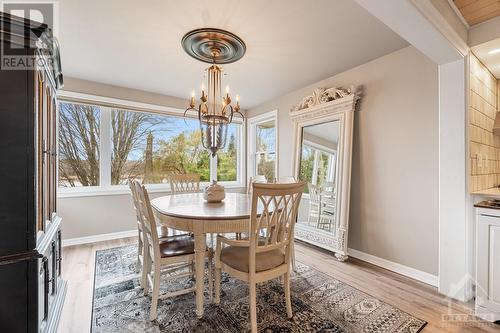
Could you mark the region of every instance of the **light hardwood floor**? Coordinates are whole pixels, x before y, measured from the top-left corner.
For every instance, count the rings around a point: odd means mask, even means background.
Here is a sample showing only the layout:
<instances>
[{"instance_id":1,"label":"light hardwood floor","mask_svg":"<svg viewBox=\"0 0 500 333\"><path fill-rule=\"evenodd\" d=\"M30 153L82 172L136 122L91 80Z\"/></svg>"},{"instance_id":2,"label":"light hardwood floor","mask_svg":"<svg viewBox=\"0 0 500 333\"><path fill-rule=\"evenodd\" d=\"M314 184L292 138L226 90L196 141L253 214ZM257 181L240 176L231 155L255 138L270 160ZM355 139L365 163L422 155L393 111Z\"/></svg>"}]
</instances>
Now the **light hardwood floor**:
<instances>
[{"instance_id":1,"label":"light hardwood floor","mask_svg":"<svg viewBox=\"0 0 500 333\"><path fill-rule=\"evenodd\" d=\"M461 332L500 332L500 326L482 322L465 325L460 323L453 323L442 319L444 315L449 313L449 305L453 314L471 314L471 304L464 305L458 302L450 302L437 292L436 288L416 281L356 259L351 259L343 263L337 261L332 254L299 243L296 247L296 259L330 275L335 278L348 284L387 303L397 307L428 322L422 332L446 332L450 333ZM68 289L59 328L60 333L90 332L95 250L131 244L137 242L135 237L64 248L63 272L64 278L68 280Z\"/></svg>"}]
</instances>

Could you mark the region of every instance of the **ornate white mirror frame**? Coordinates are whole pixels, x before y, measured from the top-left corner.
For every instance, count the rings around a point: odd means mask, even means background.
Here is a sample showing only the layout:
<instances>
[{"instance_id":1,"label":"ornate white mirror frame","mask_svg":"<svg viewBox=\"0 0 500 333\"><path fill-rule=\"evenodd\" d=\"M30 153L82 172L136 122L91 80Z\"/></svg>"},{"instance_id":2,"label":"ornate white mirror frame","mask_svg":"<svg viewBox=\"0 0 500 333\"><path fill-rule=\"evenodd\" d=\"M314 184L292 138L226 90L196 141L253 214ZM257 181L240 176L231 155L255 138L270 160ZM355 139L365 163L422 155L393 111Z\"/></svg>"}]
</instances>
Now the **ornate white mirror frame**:
<instances>
[{"instance_id":1,"label":"ornate white mirror frame","mask_svg":"<svg viewBox=\"0 0 500 333\"><path fill-rule=\"evenodd\" d=\"M347 259L347 250L349 211L351 169L354 113L356 104L359 98L355 91L354 86L348 89L332 88L327 89L321 88L315 89L312 95L307 96L298 104L291 109L290 116L294 124L294 174L299 180L302 151L303 127L335 121L339 121L339 132L336 161L335 178L334 184L336 195L335 200L336 210L334 218L335 223L332 232L314 228L308 225L296 224L295 229L296 238L334 252L338 260L343 261Z\"/></svg>"}]
</instances>

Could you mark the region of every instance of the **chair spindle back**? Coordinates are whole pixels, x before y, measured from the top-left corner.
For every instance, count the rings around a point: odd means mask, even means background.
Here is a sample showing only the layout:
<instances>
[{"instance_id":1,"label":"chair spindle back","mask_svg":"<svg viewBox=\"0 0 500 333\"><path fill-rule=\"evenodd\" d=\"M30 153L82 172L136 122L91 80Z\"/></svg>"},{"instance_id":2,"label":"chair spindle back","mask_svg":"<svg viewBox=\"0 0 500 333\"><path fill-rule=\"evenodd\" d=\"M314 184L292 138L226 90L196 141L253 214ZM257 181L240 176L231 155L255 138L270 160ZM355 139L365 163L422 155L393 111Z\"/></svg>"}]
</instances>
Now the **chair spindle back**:
<instances>
[{"instance_id":1,"label":"chair spindle back","mask_svg":"<svg viewBox=\"0 0 500 333\"><path fill-rule=\"evenodd\" d=\"M170 185L172 194L181 193L195 193L200 192L200 174L189 173L191 174L173 174L169 176Z\"/></svg>"},{"instance_id":2,"label":"chair spindle back","mask_svg":"<svg viewBox=\"0 0 500 333\"><path fill-rule=\"evenodd\" d=\"M250 272L255 271L255 257L256 253L269 251L277 249L281 249L285 255L286 262L289 262L290 256L290 244L293 240L294 234L294 227L296 222L299 205L306 182L298 182L297 183L277 184L269 184L253 183L252 205L250 229ZM262 237L261 229L267 230L264 237Z\"/></svg>"}]
</instances>

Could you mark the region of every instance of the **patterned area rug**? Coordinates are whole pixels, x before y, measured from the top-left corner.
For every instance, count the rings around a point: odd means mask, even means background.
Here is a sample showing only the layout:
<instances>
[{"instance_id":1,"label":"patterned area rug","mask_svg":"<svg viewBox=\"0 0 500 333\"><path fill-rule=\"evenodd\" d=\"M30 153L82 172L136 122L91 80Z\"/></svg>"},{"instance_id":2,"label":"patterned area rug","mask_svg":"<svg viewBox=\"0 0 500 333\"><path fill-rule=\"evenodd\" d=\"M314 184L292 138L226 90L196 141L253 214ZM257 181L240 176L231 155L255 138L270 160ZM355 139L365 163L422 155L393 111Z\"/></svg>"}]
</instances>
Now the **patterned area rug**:
<instances>
[{"instance_id":1,"label":"patterned area rug","mask_svg":"<svg viewBox=\"0 0 500 333\"><path fill-rule=\"evenodd\" d=\"M193 293L159 301L157 322L149 321L150 296L145 297L140 289L138 276L135 272L137 246L131 245L96 252L96 261L92 323L91 333L160 332L218 332L223 333L248 331L248 289L246 284L223 274L222 283L221 305L206 304L204 317L198 321L195 312L195 297ZM292 277L292 295L293 319L287 319L282 285L276 279L258 286L258 325L260 332L315 332L334 333L338 332L367 333L418 333L427 323L331 277L298 262L298 271ZM194 284L194 280L188 278L161 288L165 291Z\"/></svg>"}]
</instances>

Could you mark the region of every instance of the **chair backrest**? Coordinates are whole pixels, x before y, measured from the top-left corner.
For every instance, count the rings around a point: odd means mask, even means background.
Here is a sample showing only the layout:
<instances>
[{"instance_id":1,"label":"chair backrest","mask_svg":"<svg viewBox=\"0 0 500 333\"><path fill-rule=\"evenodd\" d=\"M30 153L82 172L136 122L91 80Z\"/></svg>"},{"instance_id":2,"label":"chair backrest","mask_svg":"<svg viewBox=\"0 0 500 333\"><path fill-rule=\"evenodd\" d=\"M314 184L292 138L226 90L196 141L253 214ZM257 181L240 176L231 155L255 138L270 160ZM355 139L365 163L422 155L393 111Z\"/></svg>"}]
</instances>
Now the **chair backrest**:
<instances>
[{"instance_id":1,"label":"chair backrest","mask_svg":"<svg viewBox=\"0 0 500 333\"><path fill-rule=\"evenodd\" d=\"M155 217L151 205L149 195L146 188L137 181L133 181L133 183L135 190L138 195L138 202L140 207L139 211L141 215L140 215L143 222L143 231L146 237L149 252L153 261L157 258L160 258L159 247L159 239L157 230L156 225Z\"/></svg>"},{"instance_id":2,"label":"chair backrest","mask_svg":"<svg viewBox=\"0 0 500 333\"><path fill-rule=\"evenodd\" d=\"M249 177L249 183L247 189L247 194L251 194L252 192L252 184L255 183L266 183L267 181L265 176L263 175L257 175L253 177Z\"/></svg>"},{"instance_id":3,"label":"chair backrest","mask_svg":"<svg viewBox=\"0 0 500 333\"><path fill-rule=\"evenodd\" d=\"M310 203L317 204L321 203L320 202L320 191L321 191L320 187L311 183L308 183L308 186Z\"/></svg>"},{"instance_id":4,"label":"chair backrest","mask_svg":"<svg viewBox=\"0 0 500 333\"><path fill-rule=\"evenodd\" d=\"M305 184L305 182L296 182L298 183L276 184L253 183L252 205L250 226L249 267L249 272L255 272L255 259L256 253L264 252L279 249L285 254L285 259L286 263L290 263L290 244L293 240L294 236L294 227L296 222L298 209ZM261 237L261 229L266 229L265 237Z\"/></svg>"},{"instance_id":5,"label":"chair backrest","mask_svg":"<svg viewBox=\"0 0 500 333\"><path fill-rule=\"evenodd\" d=\"M143 229L141 218L139 210L140 210L140 208L138 200L138 195L135 188L134 184L134 180L129 179L127 183L131 192L131 194L133 201L133 205L136 216L136 221L138 225L141 230Z\"/></svg>"},{"instance_id":6,"label":"chair backrest","mask_svg":"<svg viewBox=\"0 0 500 333\"><path fill-rule=\"evenodd\" d=\"M200 192L200 174L188 173L190 174L173 174L169 176L170 186L172 194L181 193L193 193Z\"/></svg>"}]
</instances>

